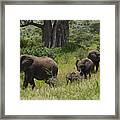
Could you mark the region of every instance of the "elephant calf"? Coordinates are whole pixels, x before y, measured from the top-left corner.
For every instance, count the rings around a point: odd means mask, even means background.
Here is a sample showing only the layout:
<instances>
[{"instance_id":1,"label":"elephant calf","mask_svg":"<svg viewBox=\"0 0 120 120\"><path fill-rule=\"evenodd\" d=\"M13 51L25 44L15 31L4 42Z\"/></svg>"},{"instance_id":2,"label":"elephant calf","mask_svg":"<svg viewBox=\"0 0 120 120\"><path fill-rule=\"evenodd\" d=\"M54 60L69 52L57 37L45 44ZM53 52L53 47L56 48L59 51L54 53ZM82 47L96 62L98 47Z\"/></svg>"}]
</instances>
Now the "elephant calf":
<instances>
[{"instance_id":1,"label":"elephant calf","mask_svg":"<svg viewBox=\"0 0 120 120\"><path fill-rule=\"evenodd\" d=\"M77 70L76 72L69 72L66 76L66 80L68 85L69 80L72 84L72 82L80 79L80 74Z\"/></svg>"},{"instance_id":2,"label":"elephant calf","mask_svg":"<svg viewBox=\"0 0 120 120\"><path fill-rule=\"evenodd\" d=\"M26 88L28 85L29 82L31 86L32 84L32 89L34 89L35 85L34 78L36 78L38 80L45 80L45 83L49 84L51 87L51 85L54 86L53 82L48 82L50 78L55 78L57 77L58 69L57 63L52 59L46 56L39 57L28 55L21 55L20 60L20 71L22 71L26 74L25 75L23 86L24 87Z\"/></svg>"},{"instance_id":3,"label":"elephant calf","mask_svg":"<svg viewBox=\"0 0 120 120\"><path fill-rule=\"evenodd\" d=\"M88 57L91 61L92 59L93 65L94 63L93 69L93 71L95 66L96 68L96 73L98 71L100 59L100 53L98 51L94 50L93 50L88 53Z\"/></svg>"},{"instance_id":4,"label":"elephant calf","mask_svg":"<svg viewBox=\"0 0 120 120\"><path fill-rule=\"evenodd\" d=\"M89 79L91 76L91 71L93 68L93 63L90 59L86 58L85 59L79 60L76 61L76 65L77 69L80 73L81 76L85 75L84 76L86 80L87 78L87 74L89 74Z\"/></svg>"}]
</instances>

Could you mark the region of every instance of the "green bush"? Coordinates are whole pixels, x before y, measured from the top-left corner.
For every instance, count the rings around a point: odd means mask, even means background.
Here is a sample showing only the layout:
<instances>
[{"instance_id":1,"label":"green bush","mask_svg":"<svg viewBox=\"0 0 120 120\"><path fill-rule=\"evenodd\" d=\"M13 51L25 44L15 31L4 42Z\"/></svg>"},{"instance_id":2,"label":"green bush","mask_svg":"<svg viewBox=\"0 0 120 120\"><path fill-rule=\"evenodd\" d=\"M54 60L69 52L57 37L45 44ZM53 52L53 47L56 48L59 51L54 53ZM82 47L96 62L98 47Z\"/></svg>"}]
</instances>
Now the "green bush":
<instances>
[{"instance_id":1,"label":"green bush","mask_svg":"<svg viewBox=\"0 0 120 120\"><path fill-rule=\"evenodd\" d=\"M43 45L39 40L34 38L35 39L29 38L21 38L20 43L20 48L30 47L37 46L43 46Z\"/></svg>"},{"instance_id":2,"label":"green bush","mask_svg":"<svg viewBox=\"0 0 120 120\"><path fill-rule=\"evenodd\" d=\"M56 56L54 51L51 49L44 47L36 46L30 47L31 46L24 48L21 49L21 54L25 54L37 56L47 56L53 58L54 60Z\"/></svg>"},{"instance_id":3,"label":"green bush","mask_svg":"<svg viewBox=\"0 0 120 120\"><path fill-rule=\"evenodd\" d=\"M87 57L89 49L88 51L88 49L85 45L81 45L79 49L76 50L75 58L76 57L78 59L82 59Z\"/></svg>"},{"instance_id":4,"label":"green bush","mask_svg":"<svg viewBox=\"0 0 120 120\"><path fill-rule=\"evenodd\" d=\"M80 47L79 44L78 44L74 42L68 42L68 43L63 46L65 47L62 47L62 51L66 53L67 52L72 52L76 50Z\"/></svg>"},{"instance_id":5,"label":"green bush","mask_svg":"<svg viewBox=\"0 0 120 120\"><path fill-rule=\"evenodd\" d=\"M21 38L20 44L20 48L24 48L27 47L29 41L27 40L29 39L25 39Z\"/></svg>"}]
</instances>

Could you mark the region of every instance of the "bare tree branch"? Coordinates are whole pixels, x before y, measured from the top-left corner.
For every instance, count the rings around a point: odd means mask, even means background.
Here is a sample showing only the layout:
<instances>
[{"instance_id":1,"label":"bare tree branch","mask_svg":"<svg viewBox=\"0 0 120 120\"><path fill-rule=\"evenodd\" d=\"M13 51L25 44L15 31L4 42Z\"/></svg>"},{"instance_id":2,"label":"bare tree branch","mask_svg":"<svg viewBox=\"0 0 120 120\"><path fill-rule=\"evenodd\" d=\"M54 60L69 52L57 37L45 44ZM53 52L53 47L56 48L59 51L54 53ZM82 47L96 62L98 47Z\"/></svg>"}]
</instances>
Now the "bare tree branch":
<instances>
[{"instance_id":1,"label":"bare tree branch","mask_svg":"<svg viewBox=\"0 0 120 120\"><path fill-rule=\"evenodd\" d=\"M38 24L33 22L29 25L33 25L40 28L43 28L44 25Z\"/></svg>"},{"instance_id":2,"label":"bare tree branch","mask_svg":"<svg viewBox=\"0 0 120 120\"><path fill-rule=\"evenodd\" d=\"M33 22L33 20L20 20L20 27L24 27L30 25L31 25L35 26L39 28L43 28L43 25L36 23Z\"/></svg>"}]
</instances>

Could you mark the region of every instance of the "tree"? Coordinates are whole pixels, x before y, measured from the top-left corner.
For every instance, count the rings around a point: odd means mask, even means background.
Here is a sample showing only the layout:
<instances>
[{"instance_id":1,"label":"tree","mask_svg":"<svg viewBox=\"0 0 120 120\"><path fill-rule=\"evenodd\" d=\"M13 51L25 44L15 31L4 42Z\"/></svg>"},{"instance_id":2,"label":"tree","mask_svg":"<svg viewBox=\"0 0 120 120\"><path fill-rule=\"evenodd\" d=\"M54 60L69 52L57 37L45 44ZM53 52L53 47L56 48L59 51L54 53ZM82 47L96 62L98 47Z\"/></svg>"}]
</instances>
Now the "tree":
<instances>
[{"instance_id":1,"label":"tree","mask_svg":"<svg viewBox=\"0 0 120 120\"><path fill-rule=\"evenodd\" d=\"M49 48L60 47L64 46L69 40L69 21L67 20L45 20L42 22L38 22L40 23L33 21L35 20L21 20L20 23L20 27L24 27L30 25L36 26L37 27L41 29L43 34L42 35L42 41L44 44L44 46Z\"/></svg>"}]
</instances>

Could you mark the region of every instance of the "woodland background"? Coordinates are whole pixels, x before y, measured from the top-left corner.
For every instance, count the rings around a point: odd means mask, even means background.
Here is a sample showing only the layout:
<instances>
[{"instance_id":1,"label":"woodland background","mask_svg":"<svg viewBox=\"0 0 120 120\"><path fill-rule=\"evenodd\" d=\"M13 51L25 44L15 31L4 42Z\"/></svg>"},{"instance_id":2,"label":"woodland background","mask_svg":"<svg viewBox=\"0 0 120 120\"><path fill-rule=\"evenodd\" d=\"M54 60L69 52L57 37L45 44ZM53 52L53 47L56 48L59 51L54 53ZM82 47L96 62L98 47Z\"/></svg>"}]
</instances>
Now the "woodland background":
<instances>
[{"instance_id":1,"label":"woodland background","mask_svg":"<svg viewBox=\"0 0 120 120\"><path fill-rule=\"evenodd\" d=\"M58 81L56 87L52 88L51 88L46 84L42 81L35 80L36 88L32 91L30 87L25 91L24 91L22 87L23 81L23 75L21 72L21 77L20 86L21 84L20 95L21 99L40 99L63 100L67 99L68 100L74 99L75 100L88 100L99 99L100 93L100 76L99 72L96 74L92 74L92 78L89 80L84 80L67 85L66 86L66 82L65 77L68 72L76 70L75 63L77 59L79 59L86 58L89 51L94 49L100 51L100 21L98 20L74 20L76 21L70 20L21 20L20 23L20 54L26 54L38 56L48 56L52 58L57 62L59 70L58 75Z\"/></svg>"}]
</instances>

